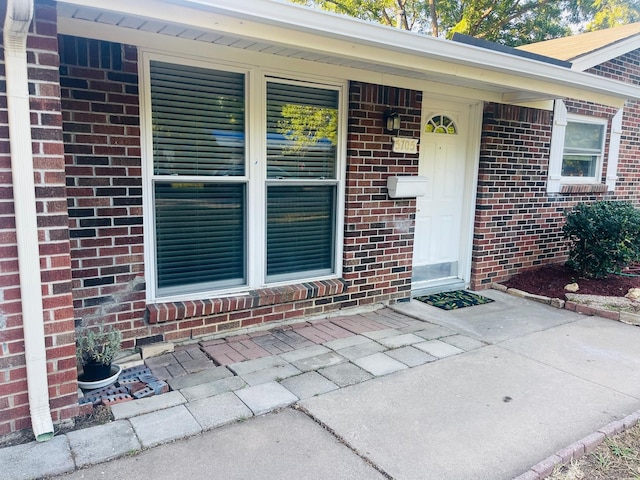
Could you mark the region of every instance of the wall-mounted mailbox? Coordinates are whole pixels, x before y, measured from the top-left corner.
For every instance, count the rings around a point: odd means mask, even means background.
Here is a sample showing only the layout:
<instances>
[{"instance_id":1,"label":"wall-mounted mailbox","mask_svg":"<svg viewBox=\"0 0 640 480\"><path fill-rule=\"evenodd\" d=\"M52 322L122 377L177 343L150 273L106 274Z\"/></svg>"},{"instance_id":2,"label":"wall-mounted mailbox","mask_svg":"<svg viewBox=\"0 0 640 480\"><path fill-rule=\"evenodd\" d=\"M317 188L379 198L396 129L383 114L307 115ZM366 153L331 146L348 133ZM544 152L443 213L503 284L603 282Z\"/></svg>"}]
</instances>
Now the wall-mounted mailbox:
<instances>
[{"instance_id":1,"label":"wall-mounted mailbox","mask_svg":"<svg viewBox=\"0 0 640 480\"><path fill-rule=\"evenodd\" d=\"M387 180L388 195L392 198L405 198L420 197L426 195L427 191L427 178L423 176L389 176Z\"/></svg>"}]
</instances>

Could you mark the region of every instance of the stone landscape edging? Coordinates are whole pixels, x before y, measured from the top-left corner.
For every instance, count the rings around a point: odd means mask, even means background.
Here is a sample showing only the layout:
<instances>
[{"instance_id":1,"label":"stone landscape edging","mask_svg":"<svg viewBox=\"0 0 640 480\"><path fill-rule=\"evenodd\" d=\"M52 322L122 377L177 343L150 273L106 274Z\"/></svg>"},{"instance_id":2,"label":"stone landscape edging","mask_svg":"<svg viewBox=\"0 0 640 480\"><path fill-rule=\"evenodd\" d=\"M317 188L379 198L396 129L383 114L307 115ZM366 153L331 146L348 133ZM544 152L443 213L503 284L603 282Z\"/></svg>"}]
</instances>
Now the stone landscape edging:
<instances>
[{"instance_id":1,"label":"stone landscape edging","mask_svg":"<svg viewBox=\"0 0 640 480\"><path fill-rule=\"evenodd\" d=\"M640 315L632 313L605 309L582 304L572 301L532 294L515 288L510 288L498 283L492 283L491 288L516 296L546 304L561 309L566 309L581 314L591 316L598 316L604 318L618 321L632 325L640 326Z\"/></svg>"},{"instance_id":2,"label":"stone landscape edging","mask_svg":"<svg viewBox=\"0 0 640 480\"><path fill-rule=\"evenodd\" d=\"M594 451L605 439L621 433L631 428L637 424L640 419L640 410L632 413L620 420L616 420L608 424L597 431L583 438L560 450L533 466L528 471L512 480L543 480L552 474L556 467L563 466L588 454Z\"/></svg>"}]
</instances>

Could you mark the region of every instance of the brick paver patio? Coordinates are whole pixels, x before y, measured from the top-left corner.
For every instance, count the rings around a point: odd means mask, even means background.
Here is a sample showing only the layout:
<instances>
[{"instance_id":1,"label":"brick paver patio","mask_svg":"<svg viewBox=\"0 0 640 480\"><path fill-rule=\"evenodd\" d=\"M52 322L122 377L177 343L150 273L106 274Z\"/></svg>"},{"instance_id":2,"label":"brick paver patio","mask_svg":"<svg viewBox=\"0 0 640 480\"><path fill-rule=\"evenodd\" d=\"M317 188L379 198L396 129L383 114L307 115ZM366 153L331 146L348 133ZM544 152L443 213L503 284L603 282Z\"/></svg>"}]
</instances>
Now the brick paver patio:
<instances>
[{"instance_id":1,"label":"brick paver patio","mask_svg":"<svg viewBox=\"0 0 640 480\"><path fill-rule=\"evenodd\" d=\"M345 362L354 361L359 357L379 352L388 353L391 359L405 359L408 366L415 366L419 359L423 361L432 361L436 358L425 354L424 346L415 341L415 346L408 346L402 339L411 334L424 335L425 340L434 336L429 333L437 330L439 339L446 343L446 336L452 336L451 352L459 351L456 347L460 342L460 335L445 328L406 316L387 308L375 311L312 322L306 322L285 326L278 326L271 330L241 334L224 338L202 341L198 344L179 347L172 353L147 360L147 364L158 378L166 380L196 373L209 368L223 367L271 356L277 356L297 351L304 357L305 350L315 352L311 347L315 345L323 349L322 355L334 362L342 356ZM478 349L478 344L469 339L468 345ZM361 378L370 378L370 375L361 375ZM319 358L319 366L324 358ZM392 341L397 336L398 342ZM367 345L360 345L366 340ZM350 349L343 346L350 345Z\"/></svg>"}]
</instances>

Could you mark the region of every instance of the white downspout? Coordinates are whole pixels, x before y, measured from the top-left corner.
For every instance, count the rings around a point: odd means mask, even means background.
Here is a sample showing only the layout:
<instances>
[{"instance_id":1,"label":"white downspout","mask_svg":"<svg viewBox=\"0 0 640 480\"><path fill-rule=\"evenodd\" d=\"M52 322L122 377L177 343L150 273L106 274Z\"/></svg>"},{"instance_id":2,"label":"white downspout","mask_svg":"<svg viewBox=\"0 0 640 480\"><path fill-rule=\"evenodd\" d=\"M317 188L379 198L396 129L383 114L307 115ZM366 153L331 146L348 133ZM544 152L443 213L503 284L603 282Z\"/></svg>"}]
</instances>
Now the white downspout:
<instances>
[{"instance_id":1,"label":"white downspout","mask_svg":"<svg viewBox=\"0 0 640 480\"><path fill-rule=\"evenodd\" d=\"M28 32L33 16L34 5L32 0L8 0L6 18L4 24L4 48L7 97L15 216L22 308L28 394L32 428L37 441L45 441L53 438L53 427L49 401L44 330L43 304L41 284L32 146L26 46Z\"/></svg>"}]
</instances>

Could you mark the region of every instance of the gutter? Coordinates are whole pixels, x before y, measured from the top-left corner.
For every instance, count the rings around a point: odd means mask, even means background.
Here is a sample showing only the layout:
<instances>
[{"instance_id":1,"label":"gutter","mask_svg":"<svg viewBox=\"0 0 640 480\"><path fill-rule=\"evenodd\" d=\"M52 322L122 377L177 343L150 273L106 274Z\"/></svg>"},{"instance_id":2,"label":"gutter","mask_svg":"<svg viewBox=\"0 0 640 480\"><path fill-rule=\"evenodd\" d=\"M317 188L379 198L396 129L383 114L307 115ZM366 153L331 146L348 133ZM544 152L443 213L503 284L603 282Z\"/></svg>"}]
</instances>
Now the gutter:
<instances>
[{"instance_id":1,"label":"gutter","mask_svg":"<svg viewBox=\"0 0 640 480\"><path fill-rule=\"evenodd\" d=\"M41 442L53 438L53 427L49 401L44 328L43 303L41 284L35 189L31 131L26 44L29 27L33 18L34 0L8 0L4 29L4 48L9 127L15 218L19 268L28 394L32 428L37 441Z\"/></svg>"}]
</instances>

